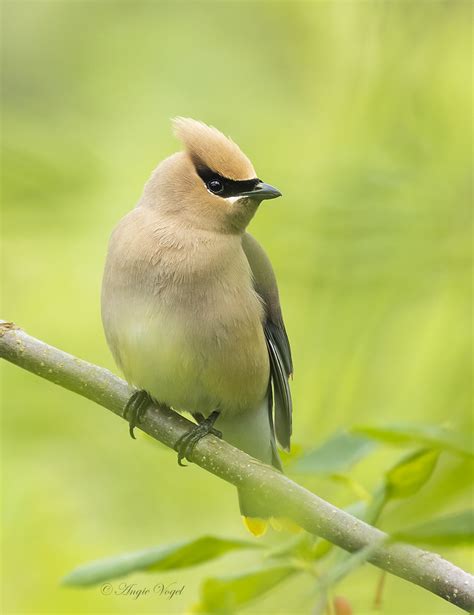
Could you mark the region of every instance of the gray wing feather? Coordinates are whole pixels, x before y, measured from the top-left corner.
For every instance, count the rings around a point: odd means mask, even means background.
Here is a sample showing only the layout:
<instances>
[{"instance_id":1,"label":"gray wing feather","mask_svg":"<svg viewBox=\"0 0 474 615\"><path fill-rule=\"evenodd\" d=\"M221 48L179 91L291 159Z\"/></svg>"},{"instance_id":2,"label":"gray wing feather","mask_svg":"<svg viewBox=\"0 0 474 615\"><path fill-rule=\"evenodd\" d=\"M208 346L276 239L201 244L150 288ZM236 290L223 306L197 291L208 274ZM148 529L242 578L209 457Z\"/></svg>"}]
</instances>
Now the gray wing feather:
<instances>
[{"instance_id":1,"label":"gray wing feather","mask_svg":"<svg viewBox=\"0 0 474 615\"><path fill-rule=\"evenodd\" d=\"M271 322L267 322L264 328L270 360L271 376L274 396L275 426L277 440L284 449L289 450L292 430L292 401L288 378L289 374L285 367L283 355L277 340L278 336L275 325Z\"/></svg>"},{"instance_id":2,"label":"gray wing feather","mask_svg":"<svg viewBox=\"0 0 474 615\"><path fill-rule=\"evenodd\" d=\"M242 245L250 265L254 279L254 285L265 306L266 314L264 329L270 362L271 384L273 391L273 400L275 419L275 430L278 441L283 448L289 451L292 429L292 402L289 384L289 378L293 372L293 366L290 346L282 316L276 280L271 264L263 249L251 235L247 233L242 238ZM269 411L273 425L272 409L270 404Z\"/></svg>"}]
</instances>

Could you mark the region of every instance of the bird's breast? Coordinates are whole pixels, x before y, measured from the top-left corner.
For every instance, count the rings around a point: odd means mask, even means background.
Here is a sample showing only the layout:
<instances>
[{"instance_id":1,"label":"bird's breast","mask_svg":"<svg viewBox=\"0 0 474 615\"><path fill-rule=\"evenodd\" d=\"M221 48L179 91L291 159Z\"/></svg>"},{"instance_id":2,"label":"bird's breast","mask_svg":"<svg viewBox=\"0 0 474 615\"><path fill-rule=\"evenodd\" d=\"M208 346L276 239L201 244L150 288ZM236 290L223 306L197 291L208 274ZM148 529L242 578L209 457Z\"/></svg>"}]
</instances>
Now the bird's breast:
<instances>
[{"instance_id":1,"label":"bird's breast","mask_svg":"<svg viewBox=\"0 0 474 615\"><path fill-rule=\"evenodd\" d=\"M201 252L195 246L193 250L181 252L178 259L165 250L143 261L141 268L130 262L129 273L123 259L116 262L117 272L107 270L114 265L107 264L103 290L103 320L109 344L128 381L137 387L146 390L159 401L178 409L206 414L216 409L231 413L242 411L259 403L265 395L269 378L268 356L262 325L262 306L253 288L249 267L244 254L235 249L233 255L225 252L210 259L209 250Z\"/></svg>"}]
</instances>

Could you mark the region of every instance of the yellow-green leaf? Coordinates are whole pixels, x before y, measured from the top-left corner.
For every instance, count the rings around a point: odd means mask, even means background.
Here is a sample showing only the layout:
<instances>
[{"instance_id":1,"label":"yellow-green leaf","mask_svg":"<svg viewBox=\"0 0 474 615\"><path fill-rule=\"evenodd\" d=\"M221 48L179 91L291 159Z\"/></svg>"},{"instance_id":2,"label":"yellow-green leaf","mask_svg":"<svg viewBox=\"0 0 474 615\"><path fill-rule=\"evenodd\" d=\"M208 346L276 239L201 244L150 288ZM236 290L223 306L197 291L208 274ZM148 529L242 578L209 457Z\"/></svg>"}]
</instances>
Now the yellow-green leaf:
<instances>
[{"instance_id":1,"label":"yellow-green leaf","mask_svg":"<svg viewBox=\"0 0 474 615\"><path fill-rule=\"evenodd\" d=\"M280 566L260 569L248 573L220 578L212 578L205 581L201 589L201 599L199 604L194 607L193 611L201 613L226 614L234 613L237 608L257 598L270 590L296 572L297 568L290 566Z\"/></svg>"},{"instance_id":2,"label":"yellow-green leaf","mask_svg":"<svg viewBox=\"0 0 474 615\"><path fill-rule=\"evenodd\" d=\"M91 585L139 571L171 570L189 567L214 559L228 552L235 550L253 548L260 548L259 544L255 542L236 540L229 540L211 536L206 536L188 542L184 542L164 547L155 547L94 561L78 567L64 577L62 583L68 585Z\"/></svg>"},{"instance_id":3,"label":"yellow-green leaf","mask_svg":"<svg viewBox=\"0 0 474 615\"><path fill-rule=\"evenodd\" d=\"M441 451L430 449L422 449L404 458L386 473L386 492L387 498L405 498L413 495L418 492L429 479L433 472Z\"/></svg>"}]
</instances>

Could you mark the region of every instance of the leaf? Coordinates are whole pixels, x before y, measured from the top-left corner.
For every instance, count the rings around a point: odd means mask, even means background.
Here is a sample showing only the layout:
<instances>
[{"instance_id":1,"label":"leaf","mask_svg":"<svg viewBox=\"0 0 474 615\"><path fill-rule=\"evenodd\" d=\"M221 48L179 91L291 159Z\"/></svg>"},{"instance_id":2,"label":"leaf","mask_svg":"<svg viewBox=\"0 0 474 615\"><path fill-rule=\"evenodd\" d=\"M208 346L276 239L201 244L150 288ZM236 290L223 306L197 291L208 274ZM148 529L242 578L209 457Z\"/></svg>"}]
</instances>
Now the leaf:
<instances>
[{"instance_id":1,"label":"leaf","mask_svg":"<svg viewBox=\"0 0 474 615\"><path fill-rule=\"evenodd\" d=\"M193 612L208 613L234 613L236 608L257 598L272 589L299 570L294 566L279 566L254 571L244 574L220 578L212 578L205 581L201 589L201 602L193 608Z\"/></svg>"},{"instance_id":2,"label":"leaf","mask_svg":"<svg viewBox=\"0 0 474 615\"><path fill-rule=\"evenodd\" d=\"M405 498L416 494L429 479L433 472L439 457L441 451L430 449L421 449L404 458L386 473L386 499Z\"/></svg>"},{"instance_id":3,"label":"leaf","mask_svg":"<svg viewBox=\"0 0 474 615\"><path fill-rule=\"evenodd\" d=\"M337 433L317 448L310 451L301 457L292 467L295 472L306 473L334 474L343 472L349 469L357 462L374 449L375 445L371 440L365 437L353 435L344 431Z\"/></svg>"},{"instance_id":4,"label":"leaf","mask_svg":"<svg viewBox=\"0 0 474 615\"><path fill-rule=\"evenodd\" d=\"M421 444L433 448L437 448L464 456L473 457L474 453L472 442L468 436L444 427L433 425L409 423L400 423L381 426L357 426L352 429L353 433L361 434L369 438L391 444Z\"/></svg>"},{"instance_id":5,"label":"leaf","mask_svg":"<svg viewBox=\"0 0 474 615\"><path fill-rule=\"evenodd\" d=\"M313 561L321 559L329 553L333 546L331 543L324 539L316 537L306 532L293 538L287 542L272 549L267 552L266 557L272 559L293 559L307 561Z\"/></svg>"},{"instance_id":6,"label":"leaf","mask_svg":"<svg viewBox=\"0 0 474 615\"><path fill-rule=\"evenodd\" d=\"M472 545L474 542L474 510L470 509L465 511L438 518L416 526L394 533L393 538L414 543L420 543L430 545L455 546Z\"/></svg>"},{"instance_id":7,"label":"leaf","mask_svg":"<svg viewBox=\"0 0 474 615\"><path fill-rule=\"evenodd\" d=\"M428 449L421 449L411 454L404 457L386 473L385 480L374 492L371 499L360 517L365 521L371 525L376 525L386 505L391 499L406 498L418 492L428 480L433 472L441 451Z\"/></svg>"},{"instance_id":8,"label":"leaf","mask_svg":"<svg viewBox=\"0 0 474 615\"><path fill-rule=\"evenodd\" d=\"M136 571L170 570L190 567L216 558L228 552L235 550L262 547L257 543L246 541L221 539L217 537L209 536L199 538L189 542L184 542L164 547L155 547L99 560L80 566L64 577L62 583L68 585L90 585L126 575Z\"/></svg>"}]
</instances>

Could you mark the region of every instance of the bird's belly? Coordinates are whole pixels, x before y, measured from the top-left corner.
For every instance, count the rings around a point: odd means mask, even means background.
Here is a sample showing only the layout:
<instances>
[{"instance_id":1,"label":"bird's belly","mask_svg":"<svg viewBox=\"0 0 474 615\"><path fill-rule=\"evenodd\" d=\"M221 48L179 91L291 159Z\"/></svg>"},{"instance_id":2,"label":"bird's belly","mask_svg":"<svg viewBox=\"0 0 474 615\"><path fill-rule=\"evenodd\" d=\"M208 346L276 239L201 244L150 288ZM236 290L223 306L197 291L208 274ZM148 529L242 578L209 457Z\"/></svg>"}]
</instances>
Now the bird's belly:
<instances>
[{"instance_id":1,"label":"bird's belly","mask_svg":"<svg viewBox=\"0 0 474 615\"><path fill-rule=\"evenodd\" d=\"M154 305L152 311L148 308L134 310L133 314L115 314L113 329L116 340L112 345L119 349L117 359L128 381L135 386L149 392L155 399L176 409L207 414L217 409L224 413L236 413L256 406L265 396L269 379L269 361L259 311L247 313L240 318L217 315L199 316L201 311L185 316L177 311Z\"/></svg>"}]
</instances>

